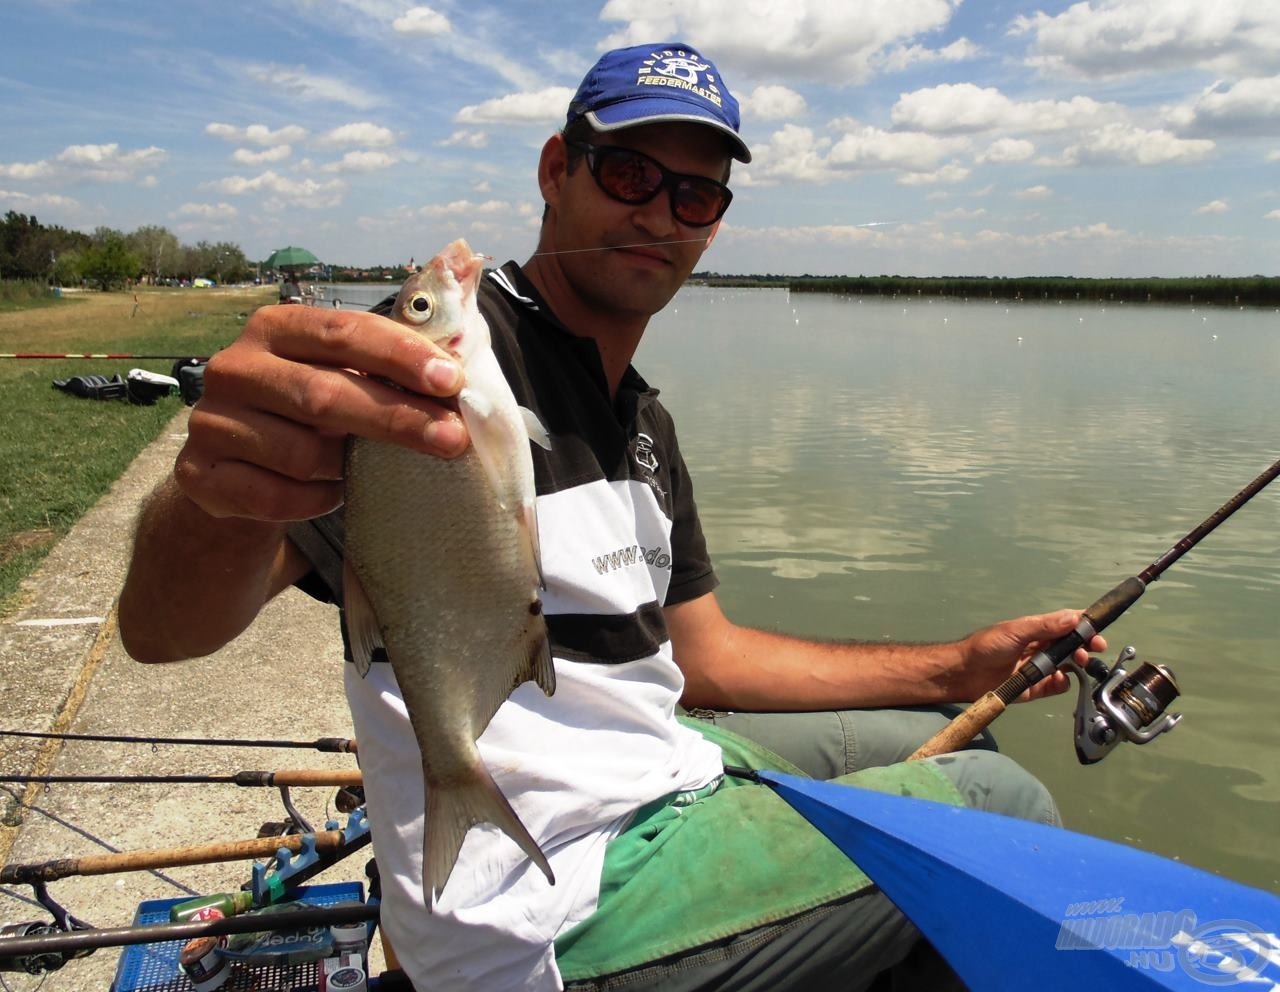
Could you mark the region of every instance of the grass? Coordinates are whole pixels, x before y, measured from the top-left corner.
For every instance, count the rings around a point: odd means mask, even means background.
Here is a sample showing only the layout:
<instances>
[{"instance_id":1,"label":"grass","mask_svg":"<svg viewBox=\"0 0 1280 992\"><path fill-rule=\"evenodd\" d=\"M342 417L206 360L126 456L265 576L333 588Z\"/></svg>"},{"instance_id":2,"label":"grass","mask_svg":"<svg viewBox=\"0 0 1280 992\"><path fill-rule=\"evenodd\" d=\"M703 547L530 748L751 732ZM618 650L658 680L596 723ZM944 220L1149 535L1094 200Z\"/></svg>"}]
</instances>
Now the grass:
<instances>
[{"instance_id":1,"label":"grass","mask_svg":"<svg viewBox=\"0 0 1280 992\"><path fill-rule=\"evenodd\" d=\"M0 313L58 305L61 301L46 284L32 280L0 280Z\"/></svg>"},{"instance_id":2,"label":"grass","mask_svg":"<svg viewBox=\"0 0 1280 992\"><path fill-rule=\"evenodd\" d=\"M26 360L0 359L0 617L17 609L19 582L35 569L58 539L99 499L133 459L183 407L178 396L162 399L153 406L137 406L122 400L99 401L74 397L52 387L52 381L77 375L126 373L134 367L170 374L171 360ZM0 307L0 352L118 352L205 356L233 341L251 310L273 300L270 289L138 291L136 311L133 293L75 294L51 305L12 311ZM103 555L126 555L128 548L103 547Z\"/></svg>"}]
</instances>

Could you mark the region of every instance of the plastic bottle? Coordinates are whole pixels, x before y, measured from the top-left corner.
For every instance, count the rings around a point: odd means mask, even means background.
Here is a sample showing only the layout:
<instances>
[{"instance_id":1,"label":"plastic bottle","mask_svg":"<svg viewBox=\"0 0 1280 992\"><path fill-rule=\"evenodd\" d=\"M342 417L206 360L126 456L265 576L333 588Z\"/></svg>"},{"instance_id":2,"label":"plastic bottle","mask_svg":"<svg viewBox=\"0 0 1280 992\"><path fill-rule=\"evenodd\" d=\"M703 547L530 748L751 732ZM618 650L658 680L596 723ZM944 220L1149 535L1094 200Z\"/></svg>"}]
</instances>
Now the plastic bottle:
<instances>
[{"instance_id":1,"label":"plastic bottle","mask_svg":"<svg viewBox=\"0 0 1280 992\"><path fill-rule=\"evenodd\" d=\"M233 916L251 908L253 897L250 891L241 891L205 896L174 905L170 910L170 922L184 922L217 919Z\"/></svg>"}]
</instances>

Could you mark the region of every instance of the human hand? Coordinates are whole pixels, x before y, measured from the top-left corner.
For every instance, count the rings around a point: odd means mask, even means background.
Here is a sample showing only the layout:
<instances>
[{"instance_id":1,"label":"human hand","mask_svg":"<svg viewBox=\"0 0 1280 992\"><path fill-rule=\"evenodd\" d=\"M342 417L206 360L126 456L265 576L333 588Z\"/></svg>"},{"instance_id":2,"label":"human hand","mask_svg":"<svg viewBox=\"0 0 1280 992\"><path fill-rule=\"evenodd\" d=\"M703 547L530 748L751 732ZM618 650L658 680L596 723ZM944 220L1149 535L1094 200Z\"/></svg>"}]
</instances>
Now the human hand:
<instances>
[{"instance_id":1,"label":"human hand","mask_svg":"<svg viewBox=\"0 0 1280 992\"><path fill-rule=\"evenodd\" d=\"M444 350L392 320L374 314L289 306L266 306L253 315L236 341L212 357L205 371L204 394L190 415L188 439L173 470L180 490L195 504L214 517L239 517L278 522L307 519L327 513L342 503L345 439L351 433L444 457L460 455L470 440L459 416L448 403L464 382L461 367ZM373 377L381 377L404 388L399 389Z\"/></svg>"},{"instance_id":2,"label":"human hand","mask_svg":"<svg viewBox=\"0 0 1280 992\"><path fill-rule=\"evenodd\" d=\"M961 642L963 661L956 677L959 699L971 701L991 690L1017 671L1023 662L1059 638L1071 632L1079 623L1084 611L1067 609L1051 613L1027 616L1002 622L975 632ZM1069 689L1070 679L1064 671L1059 670L1038 682L1017 700L1024 701L1059 694ZM1106 640L1100 635L1095 635L1089 643L1076 650L1074 657L1078 663L1084 664L1090 652L1100 652L1106 649Z\"/></svg>"}]
</instances>

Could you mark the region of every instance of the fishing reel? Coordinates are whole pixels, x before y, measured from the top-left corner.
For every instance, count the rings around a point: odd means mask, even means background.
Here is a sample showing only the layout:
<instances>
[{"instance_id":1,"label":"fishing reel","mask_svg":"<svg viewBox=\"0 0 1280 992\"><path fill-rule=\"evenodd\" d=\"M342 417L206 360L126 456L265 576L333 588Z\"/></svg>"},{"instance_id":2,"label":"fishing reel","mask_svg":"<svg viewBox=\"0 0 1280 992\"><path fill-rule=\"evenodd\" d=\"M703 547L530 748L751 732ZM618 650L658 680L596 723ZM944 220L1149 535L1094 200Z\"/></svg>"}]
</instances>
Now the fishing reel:
<instances>
[{"instance_id":1,"label":"fishing reel","mask_svg":"<svg viewBox=\"0 0 1280 992\"><path fill-rule=\"evenodd\" d=\"M1143 662L1130 673L1125 666L1137 656L1135 648L1127 645L1120 653L1114 666L1109 669L1101 659L1092 656L1084 667L1072 660L1064 666L1079 679L1079 691L1074 717L1074 742L1080 764L1092 764L1102 760L1120 740L1144 745L1174 727L1182 717L1180 713L1167 714L1166 710L1181 693L1176 678L1167 666Z\"/></svg>"}]
</instances>

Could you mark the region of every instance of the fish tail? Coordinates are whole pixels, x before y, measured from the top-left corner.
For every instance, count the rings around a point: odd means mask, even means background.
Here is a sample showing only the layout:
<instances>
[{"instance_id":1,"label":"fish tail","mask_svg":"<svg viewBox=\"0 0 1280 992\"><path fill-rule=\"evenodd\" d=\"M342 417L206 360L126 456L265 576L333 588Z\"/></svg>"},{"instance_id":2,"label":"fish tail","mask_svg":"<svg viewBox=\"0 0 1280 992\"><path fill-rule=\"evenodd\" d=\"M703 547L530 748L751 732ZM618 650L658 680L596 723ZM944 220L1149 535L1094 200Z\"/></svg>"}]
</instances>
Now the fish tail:
<instances>
[{"instance_id":1,"label":"fish tail","mask_svg":"<svg viewBox=\"0 0 1280 992\"><path fill-rule=\"evenodd\" d=\"M555 885L554 876L545 856L485 768L480 763L475 777L469 782L451 786L437 785L427 789L423 871L423 892L435 897L442 891L454 867L466 833L475 824L485 822L495 824L518 845L543 873L550 884Z\"/></svg>"}]
</instances>

